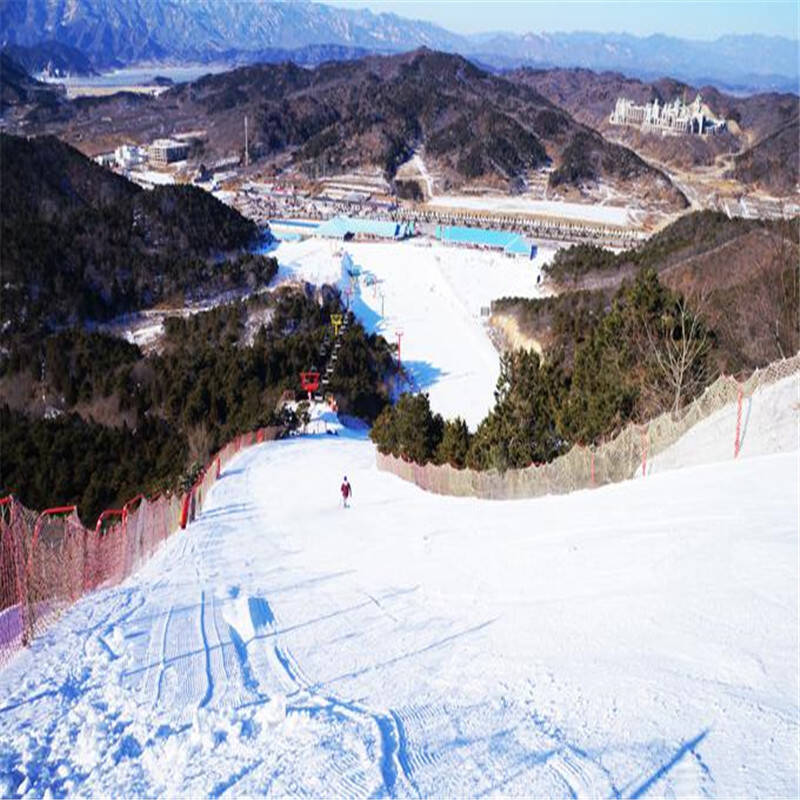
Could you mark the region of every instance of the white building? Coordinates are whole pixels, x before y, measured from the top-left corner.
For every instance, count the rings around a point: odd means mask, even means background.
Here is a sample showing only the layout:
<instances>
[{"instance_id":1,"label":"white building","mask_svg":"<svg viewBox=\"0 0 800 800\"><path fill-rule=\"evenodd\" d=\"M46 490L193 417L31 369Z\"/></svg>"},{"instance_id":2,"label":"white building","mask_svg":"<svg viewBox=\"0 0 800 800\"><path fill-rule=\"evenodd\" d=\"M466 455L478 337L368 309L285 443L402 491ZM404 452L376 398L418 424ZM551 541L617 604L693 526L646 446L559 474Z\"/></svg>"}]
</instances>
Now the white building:
<instances>
[{"instance_id":1,"label":"white building","mask_svg":"<svg viewBox=\"0 0 800 800\"><path fill-rule=\"evenodd\" d=\"M114 152L114 157L117 164L120 168L127 169L143 164L146 159L146 152L139 146L126 144L116 148Z\"/></svg>"},{"instance_id":2,"label":"white building","mask_svg":"<svg viewBox=\"0 0 800 800\"><path fill-rule=\"evenodd\" d=\"M713 117L707 107L703 105L701 96L699 93L693 102L687 106L679 97L670 103L662 104L656 99L644 105L638 105L626 98L619 97L609 119L611 124L633 126L649 133L655 132L664 135L702 135L719 132L725 129L727 121Z\"/></svg>"}]
</instances>

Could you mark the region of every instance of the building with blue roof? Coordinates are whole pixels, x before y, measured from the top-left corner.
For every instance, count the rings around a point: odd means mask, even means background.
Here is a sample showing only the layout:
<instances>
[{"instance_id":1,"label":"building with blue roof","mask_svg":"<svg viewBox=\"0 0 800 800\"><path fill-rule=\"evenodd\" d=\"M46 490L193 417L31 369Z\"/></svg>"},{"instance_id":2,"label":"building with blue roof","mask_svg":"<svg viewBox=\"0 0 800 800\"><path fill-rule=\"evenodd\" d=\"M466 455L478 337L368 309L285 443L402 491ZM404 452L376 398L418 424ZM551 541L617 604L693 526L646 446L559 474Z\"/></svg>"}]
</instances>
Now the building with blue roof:
<instances>
[{"instance_id":1,"label":"building with blue roof","mask_svg":"<svg viewBox=\"0 0 800 800\"><path fill-rule=\"evenodd\" d=\"M391 239L396 240L403 239L412 234L413 230L409 228L408 223L383 220L337 216L322 223L314 230L314 235L345 240L361 238Z\"/></svg>"},{"instance_id":2,"label":"building with blue roof","mask_svg":"<svg viewBox=\"0 0 800 800\"><path fill-rule=\"evenodd\" d=\"M436 237L445 243L501 250L506 254L512 256L523 256L533 259L537 251L536 245L530 242L522 236L513 232L462 226L437 226L435 231Z\"/></svg>"}]
</instances>

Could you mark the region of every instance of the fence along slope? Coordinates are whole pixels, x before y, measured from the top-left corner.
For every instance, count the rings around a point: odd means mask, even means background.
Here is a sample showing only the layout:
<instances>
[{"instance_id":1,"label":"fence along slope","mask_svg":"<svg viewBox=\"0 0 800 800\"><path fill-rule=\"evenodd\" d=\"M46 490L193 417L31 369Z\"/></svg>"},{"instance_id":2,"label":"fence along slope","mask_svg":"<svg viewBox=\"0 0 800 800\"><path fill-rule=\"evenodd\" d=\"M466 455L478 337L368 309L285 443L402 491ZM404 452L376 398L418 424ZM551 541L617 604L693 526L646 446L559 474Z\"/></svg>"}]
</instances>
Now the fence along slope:
<instances>
[{"instance_id":1,"label":"fence along slope","mask_svg":"<svg viewBox=\"0 0 800 800\"><path fill-rule=\"evenodd\" d=\"M93 528L84 527L74 506L53 507L38 514L24 507L13 495L0 499L0 666L42 633L71 605L85 594L98 588L116 585L137 570L171 534L193 520L225 464L244 447L276 438L281 428L265 428L238 437L220 450L200 473L191 489L184 494L163 494L148 498L139 493L120 509L108 509L101 514Z\"/></svg>"},{"instance_id":2,"label":"fence along slope","mask_svg":"<svg viewBox=\"0 0 800 800\"><path fill-rule=\"evenodd\" d=\"M731 403L737 403L736 423L730 434L731 457L738 458L741 444L742 411L744 400L751 397L759 388L793 376L800 380L800 354L755 371L746 381L740 382L729 376L721 376L676 417L667 412L643 425L630 424L613 439L596 447L575 446L568 452L549 463L501 472L495 470L479 471L429 463L422 465L390 455L377 453L377 466L434 493L457 496L475 496L488 499L516 499L564 493L629 479L639 472L646 475L648 460L672 445L696 424Z\"/></svg>"}]
</instances>

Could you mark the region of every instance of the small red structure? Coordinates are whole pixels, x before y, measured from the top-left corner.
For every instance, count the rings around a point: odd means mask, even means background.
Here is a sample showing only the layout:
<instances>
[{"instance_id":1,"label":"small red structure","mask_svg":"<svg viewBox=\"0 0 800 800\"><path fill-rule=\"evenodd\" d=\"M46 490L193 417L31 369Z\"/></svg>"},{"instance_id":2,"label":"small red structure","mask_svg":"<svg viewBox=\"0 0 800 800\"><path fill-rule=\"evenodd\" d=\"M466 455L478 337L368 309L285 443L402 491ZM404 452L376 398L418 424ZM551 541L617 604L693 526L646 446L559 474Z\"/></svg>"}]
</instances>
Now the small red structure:
<instances>
[{"instance_id":1,"label":"small red structure","mask_svg":"<svg viewBox=\"0 0 800 800\"><path fill-rule=\"evenodd\" d=\"M402 339L404 332L399 329L396 333L397 341L398 363L398 367L402 367L401 358L401 345Z\"/></svg>"},{"instance_id":2,"label":"small red structure","mask_svg":"<svg viewBox=\"0 0 800 800\"><path fill-rule=\"evenodd\" d=\"M307 391L309 403L310 402L312 393L318 390L320 382L320 372L307 371L309 372L300 372L301 385L304 391Z\"/></svg>"}]
</instances>

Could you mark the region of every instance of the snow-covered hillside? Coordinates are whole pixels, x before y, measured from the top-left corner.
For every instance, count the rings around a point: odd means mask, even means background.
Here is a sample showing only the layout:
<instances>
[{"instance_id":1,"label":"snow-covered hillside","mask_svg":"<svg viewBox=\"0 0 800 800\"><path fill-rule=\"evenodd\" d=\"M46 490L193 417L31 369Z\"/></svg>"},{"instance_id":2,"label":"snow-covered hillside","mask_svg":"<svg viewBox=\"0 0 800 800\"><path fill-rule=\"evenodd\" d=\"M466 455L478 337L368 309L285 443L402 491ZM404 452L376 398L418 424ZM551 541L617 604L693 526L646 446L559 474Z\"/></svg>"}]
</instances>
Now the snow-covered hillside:
<instances>
[{"instance_id":1,"label":"snow-covered hillside","mask_svg":"<svg viewBox=\"0 0 800 800\"><path fill-rule=\"evenodd\" d=\"M198 521L174 536L143 570L122 585L84 598L54 628L0 671L0 795L274 796L798 796L798 451L667 472L591 491L526 501L498 502L432 496L375 468L374 449L364 437L342 433L304 437L252 447L228 464ZM352 509L339 508L338 487L345 473L355 489Z\"/></svg>"},{"instance_id":2,"label":"snow-covered hillside","mask_svg":"<svg viewBox=\"0 0 800 800\"><path fill-rule=\"evenodd\" d=\"M744 460L772 453L800 450L800 375L796 374L761 388L751 396L743 398L740 421L740 458ZM691 429L676 443L650 460L648 467L649 473L729 459L733 456L738 407L736 403L731 403L713 414Z\"/></svg>"},{"instance_id":3,"label":"snow-covered hillside","mask_svg":"<svg viewBox=\"0 0 800 800\"><path fill-rule=\"evenodd\" d=\"M493 406L495 386L499 375L499 356L484 328L480 311L497 298L507 296L533 297L541 294L537 281L542 265L551 259L556 250L540 246L535 259L509 258L500 253L449 247L424 239L401 243L336 242L311 238L302 242L283 242L272 253L281 264L278 280L300 279L315 283L338 283L343 290L349 282L342 281L341 254L343 248L361 271L360 296L353 300L353 311L368 330L383 334L390 342L396 342L396 331L402 330L401 361L414 379L414 387L429 392L432 408L447 417L462 416L473 429Z\"/></svg>"}]
</instances>

